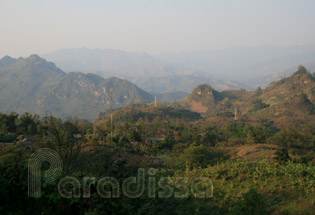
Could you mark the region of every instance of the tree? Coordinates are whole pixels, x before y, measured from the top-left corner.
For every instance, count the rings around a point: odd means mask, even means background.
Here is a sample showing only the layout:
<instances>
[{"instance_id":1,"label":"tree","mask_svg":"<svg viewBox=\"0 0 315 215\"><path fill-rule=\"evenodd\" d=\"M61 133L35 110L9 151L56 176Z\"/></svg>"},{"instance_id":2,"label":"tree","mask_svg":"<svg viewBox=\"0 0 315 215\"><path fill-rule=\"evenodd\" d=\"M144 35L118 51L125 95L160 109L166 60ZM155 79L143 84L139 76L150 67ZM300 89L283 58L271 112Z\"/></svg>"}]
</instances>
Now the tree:
<instances>
[{"instance_id":1,"label":"tree","mask_svg":"<svg viewBox=\"0 0 315 215\"><path fill-rule=\"evenodd\" d=\"M129 142L139 142L141 140L141 136L140 136L139 132L138 132L134 129L133 129L129 131L127 135L129 140Z\"/></svg>"},{"instance_id":2,"label":"tree","mask_svg":"<svg viewBox=\"0 0 315 215\"><path fill-rule=\"evenodd\" d=\"M186 166L191 167L189 168L196 167L205 167L209 158L209 153L207 149L204 145L196 145L196 143L194 143L189 146L189 147L185 149L181 157L182 157L182 159L186 160Z\"/></svg>"},{"instance_id":3,"label":"tree","mask_svg":"<svg viewBox=\"0 0 315 215\"><path fill-rule=\"evenodd\" d=\"M5 125L7 124L2 124L1 128L0 129L0 133L3 134L7 134L8 130L7 126Z\"/></svg>"},{"instance_id":4,"label":"tree","mask_svg":"<svg viewBox=\"0 0 315 215\"><path fill-rule=\"evenodd\" d=\"M219 140L220 141L222 139L221 134L221 132L217 129L211 126L209 126L204 130L203 143L206 145L215 146Z\"/></svg>"},{"instance_id":5,"label":"tree","mask_svg":"<svg viewBox=\"0 0 315 215\"><path fill-rule=\"evenodd\" d=\"M299 65L298 68L298 72L307 72L307 70L303 65Z\"/></svg>"},{"instance_id":6,"label":"tree","mask_svg":"<svg viewBox=\"0 0 315 215\"><path fill-rule=\"evenodd\" d=\"M37 127L36 122L38 120L38 116L37 115L33 115L28 113L24 113L24 114L20 116L20 118L19 129L21 133L34 134L37 132L36 127Z\"/></svg>"},{"instance_id":7,"label":"tree","mask_svg":"<svg viewBox=\"0 0 315 215\"><path fill-rule=\"evenodd\" d=\"M44 138L44 146L51 148L57 151L63 161L65 174L67 174L78 166L80 153L81 153L82 140L74 137L74 134L77 134L79 132L76 126L69 121L63 122L59 119L52 117L47 117L48 131L48 136Z\"/></svg>"},{"instance_id":8,"label":"tree","mask_svg":"<svg viewBox=\"0 0 315 215\"><path fill-rule=\"evenodd\" d=\"M128 138L125 136L120 136L118 143L119 143L119 147L122 148L128 148L130 146Z\"/></svg>"},{"instance_id":9,"label":"tree","mask_svg":"<svg viewBox=\"0 0 315 215\"><path fill-rule=\"evenodd\" d=\"M255 190L254 189L250 189L250 191L246 193L242 196L243 200L238 201L231 210L230 213L233 215L265 215L269 214L266 208L266 203L262 195Z\"/></svg>"},{"instance_id":10,"label":"tree","mask_svg":"<svg viewBox=\"0 0 315 215\"><path fill-rule=\"evenodd\" d=\"M288 153L288 149L286 148L279 148L281 149L277 149L277 151L276 151L274 159L278 161L278 162L282 164L290 160L291 160L291 158Z\"/></svg>"}]
</instances>

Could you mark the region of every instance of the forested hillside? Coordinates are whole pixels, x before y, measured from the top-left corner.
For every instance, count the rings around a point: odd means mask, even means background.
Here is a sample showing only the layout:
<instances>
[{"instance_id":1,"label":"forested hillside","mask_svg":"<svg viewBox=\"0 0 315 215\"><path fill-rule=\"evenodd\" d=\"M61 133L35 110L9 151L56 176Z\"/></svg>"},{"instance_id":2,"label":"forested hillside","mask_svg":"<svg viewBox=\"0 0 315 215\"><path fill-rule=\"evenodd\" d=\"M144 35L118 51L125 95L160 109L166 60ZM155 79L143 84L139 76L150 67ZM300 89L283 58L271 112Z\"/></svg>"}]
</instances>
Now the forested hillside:
<instances>
[{"instance_id":1,"label":"forested hillside","mask_svg":"<svg viewBox=\"0 0 315 215\"><path fill-rule=\"evenodd\" d=\"M274 123L279 127L287 127L294 124L298 125L305 124L314 125L315 113L315 80L314 75L308 72L305 67L300 66L298 71L291 76L271 84L265 89L257 89L253 91L237 90L230 90L219 92L206 85L202 85L193 90L192 94L185 99L178 102L183 106L194 111L202 113L207 117L209 121L216 122L239 120L239 121L256 123L263 120L270 123Z\"/></svg>"}]
</instances>

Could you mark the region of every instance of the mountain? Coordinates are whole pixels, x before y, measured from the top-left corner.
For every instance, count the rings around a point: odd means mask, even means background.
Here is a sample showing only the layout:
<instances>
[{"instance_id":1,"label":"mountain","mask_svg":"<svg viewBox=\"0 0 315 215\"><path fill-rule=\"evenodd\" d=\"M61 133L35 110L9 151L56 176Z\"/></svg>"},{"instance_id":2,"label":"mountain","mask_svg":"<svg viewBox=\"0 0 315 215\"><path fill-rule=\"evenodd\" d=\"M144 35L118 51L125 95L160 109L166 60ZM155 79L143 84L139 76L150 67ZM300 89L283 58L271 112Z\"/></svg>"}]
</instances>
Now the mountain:
<instances>
[{"instance_id":1,"label":"mountain","mask_svg":"<svg viewBox=\"0 0 315 215\"><path fill-rule=\"evenodd\" d=\"M164 93L175 92L180 91L188 93L192 91L195 87L201 84L209 84L218 90L245 88L247 86L236 81L225 81L216 79L206 75L198 75L200 76L192 75L168 75L170 76L150 77L146 78L144 77L134 81L144 89L149 92L158 93Z\"/></svg>"},{"instance_id":2,"label":"mountain","mask_svg":"<svg viewBox=\"0 0 315 215\"><path fill-rule=\"evenodd\" d=\"M172 92L164 93L156 95L157 100L160 101L172 102L175 101L180 100L190 95L189 94L189 93L184 92L180 91L174 91L176 92Z\"/></svg>"},{"instance_id":3,"label":"mountain","mask_svg":"<svg viewBox=\"0 0 315 215\"><path fill-rule=\"evenodd\" d=\"M192 93L184 100L185 106L187 106L193 111L201 113L209 113L215 110L217 105L222 99L221 93L215 90L210 86L205 84L201 85L200 85L192 91Z\"/></svg>"},{"instance_id":4,"label":"mountain","mask_svg":"<svg viewBox=\"0 0 315 215\"><path fill-rule=\"evenodd\" d=\"M297 71L297 66L296 66L287 70L269 75L261 77L257 77L249 80L250 81L245 82L245 84L248 88L249 89L257 89L258 87L262 88L266 88L270 83L280 80L281 78L285 78L291 75L296 71ZM307 69L310 73L315 72L315 62L311 62L309 63L303 64Z\"/></svg>"},{"instance_id":5,"label":"mountain","mask_svg":"<svg viewBox=\"0 0 315 215\"><path fill-rule=\"evenodd\" d=\"M95 72L99 75L107 75L107 73L122 75L122 78L140 76L146 76L150 73L150 76L154 76L167 75L175 73L177 71L171 65L165 64L159 60L145 53L129 52L121 51L119 50L105 49L71 48L73 49L68 49L58 50L54 52L42 55L46 59L56 63L56 65L65 71L69 72L73 71L90 72Z\"/></svg>"},{"instance_id":6,"label":"mountain","mask_svg":"<svg viewBox=\"0 0 315 215\"><path fill-rule=\"evenodd\" d=\"M113 76L128 80L145 90L157 94L180 91L187 92L191 92L192 89L202 83L208 83L220 90L234 88L246 87L236 82L230 82L226 80L222 81L218 79L218 76L207 72L184 66L174 63L167 63L166 61L158 59L146 53L128 52L118 50L102 49L72 48L74 49L65 49L42 55L46 59L55 63L59 67L65 71L69 72L74 71L78 71L86 73L93 73L105 78Z\"/></svg>"},{"instance_id":7,"label":"mountain","mask_svg":"<svg viewBox=\"0 0 315 215\"><path fill-rule=\"evenodd\" d=\"M1 59L0 63L0 67L3 66L9 66L15 62L17 60L13 58L12 58L9 56L5 56Z\"/></svg>"},{"instance_id":8,"label":"mountain","mask_svg":"<svg viewBox=\"0 0 315 215\"><path fill-rule=\"evenodd\" d=\"M211 87L207 85L201 85L194 89L189 97L179 101L179 104L193 111L201 113L214 123L225 123L236 119L242 121L253 122L263 121L275 124L278 127L284 127L295 124L304 124L315 125L315 78L314 74L309 73L304 66L299 66L298 71L292 75L279 81L271 83L266 89L258 89L254 91L238 90L228 90L221 92L216 91Z\"/></svg>"},{"instance_id":9,"label":"mountain","mask_svg":"<svg viewBox=\"0 0 315 215\"><path fill-rule=\"evenodd\" d=\"M257 47L234 48L222 50L208 50L191 52L173 53L166 53L153 56L146 53L128 52L118 50L78 48L58 50L54 52L43 55L42 56L51 61L55 62L57 66L68 72L77 71L96 74L104 78L108 78L113 76L128 80L146 91L155 94L173 93L178 91L190 93L195 87L201 84L207 84L220 91L230 89L242 89L253 90L259 87L264 88L268 86L271 82L276 81L293 74L298 64L303 63L311 72L314 67L314 63L315 55L315 46L295 46L285 47L261 46Z\"/></svg>"},{"instance_id":10,"label":"mountain","mask_svg":"<svg viewBox=\"0 0 315 215\"><path fill-rule=\"evenodd\" d=\"M114 78L104 79L94 74L85 74L77 72L65 73L54 64L43 59L36 55L29 56L31 57L15 59L9 57L5 57L0 60L0 111L4 112L11 111L15 111L19 113L25 112L36 113L41 115L52 114L59 117L80 117L90 119L96 119L99 112L103 112L112 108L117 108L125 106L137 100L143 100L149 102L153 101L152 96L135 85L125 80Z\"/></svg>"},{"instance_id":11,"label":"mountain","mask_svg":"<svg viewBox=\"0 0 315 215\"><path fill-rule=\"evenodd\" d=\"M237 80L243 82L245 82L251 79L285 71L286 70L294 67L300 64L305 64L309 62L313 62L315 58L315 45L299 45L297 46L280 47L274 46L240 47L218 50L203 50L187 52L171 53L162 53L155 55L155 57L166 62L179 64L186 67L207 72L208 73L215 73L221 75L216 78L226 80L226 79Z\"/></svg>"}]
</instances>

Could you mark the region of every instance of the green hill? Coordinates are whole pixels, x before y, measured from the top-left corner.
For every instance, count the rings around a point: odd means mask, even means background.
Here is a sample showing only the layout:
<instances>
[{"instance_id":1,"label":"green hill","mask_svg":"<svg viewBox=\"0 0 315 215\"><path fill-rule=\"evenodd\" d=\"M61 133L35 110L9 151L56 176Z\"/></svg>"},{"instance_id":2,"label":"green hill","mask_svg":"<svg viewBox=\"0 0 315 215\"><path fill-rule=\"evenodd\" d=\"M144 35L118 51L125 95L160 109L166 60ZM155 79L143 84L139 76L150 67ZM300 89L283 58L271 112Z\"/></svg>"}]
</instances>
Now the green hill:
<instances>
[{"instance_id":1,"label":"green hill","mask_svg":"<svg viewBox=\"0 0 315 215\"><path fill-rule=\"evenodd\" d=\"M180 102L182 105L191 110L202 113L211 121L219 122L218 121L234 120L236 110L236 119L238 120L250 122L265 121L269 121L280 127L286 127L295 124L314 124L315 114L315 77L310 73L301 65L297 71L292 76L273 83L263 90L259 88L255 91L235 90L231 90L220 92L216 91L207 85L201 85L192 91L191 95Z\"/></svg>"}]
</instances>

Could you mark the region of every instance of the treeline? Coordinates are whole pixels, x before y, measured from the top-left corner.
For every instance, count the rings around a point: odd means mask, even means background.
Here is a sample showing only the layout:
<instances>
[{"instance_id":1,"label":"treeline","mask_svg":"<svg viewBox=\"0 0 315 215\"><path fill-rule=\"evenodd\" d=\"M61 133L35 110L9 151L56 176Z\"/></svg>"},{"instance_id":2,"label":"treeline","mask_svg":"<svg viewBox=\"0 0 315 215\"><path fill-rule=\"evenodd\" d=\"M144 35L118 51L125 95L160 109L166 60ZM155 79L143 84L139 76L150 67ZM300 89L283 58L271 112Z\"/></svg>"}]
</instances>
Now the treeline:
<instances>
[{"instance_id":1,"label":"treeline","mask_svg":"<svg viewBox=\"0 0 315 215\"><path fill-rule=\"evenodd\" d=\"M130 115L123 117L114 114L112 118L108 117L93 123L83 120L75 119L63 120L50 116L41 118L36 115L11 113L0 115L1 135L10 135L15 137L12 145L0 145L0 214L80 214L84 215L119 214L223 214L285 214L296 213L298 209L305 208L305 214L312 214L314 211L310 205L315 194L314 185L315 172L314 167L315 129L309 126L278 129L267 123L252 125L244 123L234 123L221 127L211 125L202 119L179 118L153 114L148 117L144 113L135 118ZM185 198L149 198L145 195L134 199L123 196L109 199L101 198L96 191L96 184L102 178L107 176L114 177L120 182L129 177L137 175L138 168L144 168L146 172L151 168L155 168L157 182L160 177L188 177L191 181L194 177L205 176L212 179L215 187L214 199L197 199L190 194ZM38 199L28 198L28 160L30 155L40 148L49 148L55 150L60 156L63 162L62 177L69 176L76 177L82 184L84 176L95 176L96 183L91 186L91 196L87 198L63 198L58 192L58 181L51 183L42 182L42 197ZM277 147L274 160L252 161L232 160L226 147L238 147L247 145L273 145ZM19 142L20 137L32 136L31 147L23 147ZM295 209L289 207L296 203ZM43 164L42 170L48 167ZM145 194L149 193L146 187ZM286 193L291 193L289 197Z\"/></svg>"},{"instance_id":2,"label":"treeline","mask_svg":"<svg viewBox=\"0 0 315 215\"><path fill-rule=\"evenodd\" d=\"M72 119L64 121L65 120L58 119L52 116L47 116L42 118L38 115L34 115L29 113L19 114L13 112L6 114L0 112L0 142L15 142L26 136L40 136L47 135L49 132L51 124L50 123L52 119L64 123L69 123L77 126L76 131L79 132L84 132L86 133L89 128L91 130L92 125L88 121L76 119Z\"/></svg>"},{"instance_id":3,"label":"treeline","mask_svg":"<svg viewBox=\"0 0 315 215\"><path fill-rule=\"evenodd\" d=\"M14 142L16 141L18 136L21 135L33 135L37 134L41 132L42 128L41 122L38 115L34 115L27 113L20 115L16 113L12 112L9 114L0 113L0 142Z\"/></svg>"},{"instance_id":4,"label":"treeline","mask_svg":"<svg viewBox=\"0 0 315 215\"><path fill-rule=\"evenodd\" d=\"M179 118L173 119L162 118L158 116L151 119L147 117L141 117L137 120L130 118L124 121L119 117L117 121L114 115L112 123L110 119L101 121L95 125L95 138L99 140L104 140L104 143L112 142L113 146L121 149L128 148L138 152L153 154L162 153L166 150L171 150L179 145L188 146L191 144L207 146L215 146L218 144L233 145L256 144L274 144L283 147L298 146L315 147L315 128L311 126L293 126L290 128L279 129L264 123L257 125L251 125L244 123L233 123L223 127L218 127L202 121L187 121ZM161 138L153 144L149 137Z\"/></svg>"}]
</instances>

